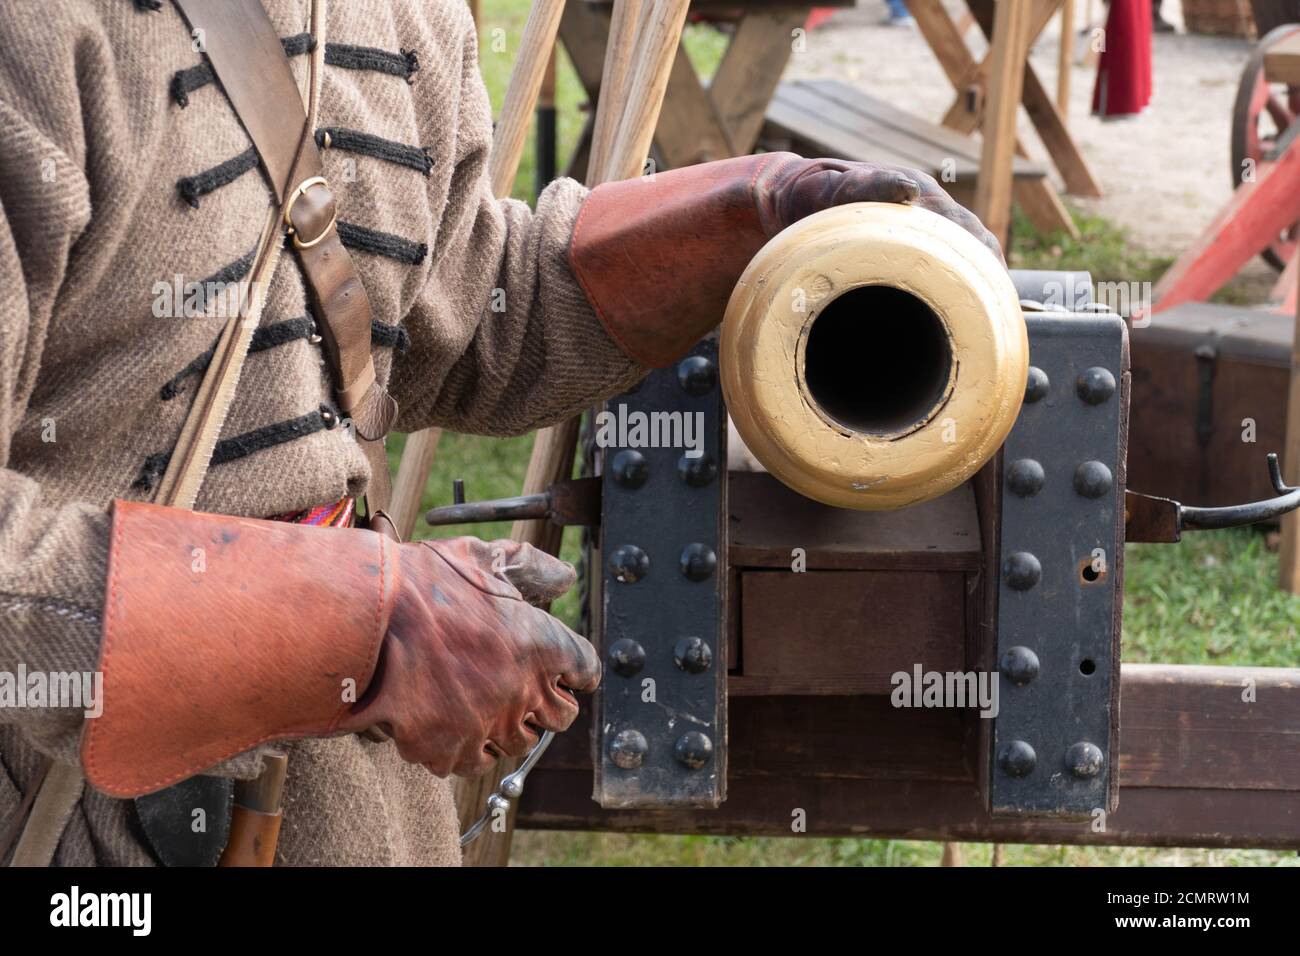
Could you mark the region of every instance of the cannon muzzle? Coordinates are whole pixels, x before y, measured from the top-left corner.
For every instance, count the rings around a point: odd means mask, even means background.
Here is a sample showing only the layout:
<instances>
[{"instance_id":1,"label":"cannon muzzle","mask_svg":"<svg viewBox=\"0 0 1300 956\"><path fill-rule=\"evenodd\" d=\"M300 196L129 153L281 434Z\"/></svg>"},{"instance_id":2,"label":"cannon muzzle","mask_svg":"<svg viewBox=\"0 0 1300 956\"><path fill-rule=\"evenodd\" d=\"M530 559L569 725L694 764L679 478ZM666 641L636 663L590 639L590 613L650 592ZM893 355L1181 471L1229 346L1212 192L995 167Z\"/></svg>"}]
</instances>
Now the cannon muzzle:
<instances>
[{"instance_id":1,"label":"cannon muzzle","mask_svg":"<svg viewBox=\"0 0 1300 956\"><path fill-rule=\"evenodd\" d=\"M1028 342L1016 287L998 258L961 227L920 207L862 202L826 210L787 228L763 247L742 276L729 302L721 334L720 364L729 410L741 437L765 468L799 493L833 506L872 510L896 508L937 497L971 477L1001 446L1021 409L1028 369Z\"/></svg>"}]
</instances>

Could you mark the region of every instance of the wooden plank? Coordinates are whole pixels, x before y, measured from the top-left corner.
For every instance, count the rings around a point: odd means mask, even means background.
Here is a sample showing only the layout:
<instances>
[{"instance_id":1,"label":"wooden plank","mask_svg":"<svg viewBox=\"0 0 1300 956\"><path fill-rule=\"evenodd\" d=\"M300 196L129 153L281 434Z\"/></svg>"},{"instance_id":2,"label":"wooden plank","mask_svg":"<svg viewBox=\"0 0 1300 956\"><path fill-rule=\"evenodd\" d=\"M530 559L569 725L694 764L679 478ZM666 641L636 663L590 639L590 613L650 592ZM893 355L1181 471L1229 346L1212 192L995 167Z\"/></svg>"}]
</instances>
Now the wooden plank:
<instances>
[{"instance_id":1,"label":"wooden plank","mask_svg":"<svg viewBox=\"0 0 1300 956\"><path fill-rule=\"evenodd\" d=\"M738 567L790 570L795 549L801 549L808 569L840 570L901 569L971 571L981 568L981 539L972 487L967 483L935 499L895 511L858 511L829 507L792 491L769 474L757 472L732 472L728 487L731 536L728 561Z\"/></svg>"},{"instance_id":2,"label":"wooden plank","mask_svg":"<svg viewBox=\"0 0 1300 956\"><path fill-rule=\"evenodd\" d=\"M540 767L530 776L518 825L530 829L791 837L792 812L806 810L806 836L1050 844L1300 849L1300 799L1291 791L1134 788L1123 791L1119 808L1106 817L1104 831L1095 830L1090 821L1024 821L994 818L980 809L975 784L963 782L838 778L746 777L733 780L727 803L716 810L677 813L603 811L590 800L590 773Z\"/></svg>"},{"instance_id":3,"label":"wooden plank","mask_svg":"<svg viewBox=\"0 0 1300 956\"><path fill-rule=\"evenodd\" d=\"M892 163L920 168L941 181L948 161L958 179L974 179L978 169L978 161L968 156L973 144L968 142L964 152L937 147L927 140L901 132L868 113L850 112L834 102L819 96L802 84L781 85L767 112L769 130L776 135L786 135L819 151L851 160Z\"/></svg>"},{"instance_id":4,"label":"wooden plank","mask_svg":"<svg viewBox=\"0 0 1300 956\"><path fill-rule=\"evenodd\" d=\"M821 100L843 110L833 110L834 115L841 117L846 124L854 114L931 146L944 153L968 158L972 163L979 163L979 144L970 137L945 126L932 123L904 111L887 102L835 80L807 80L796 83L813 90ZM1046 176L1046 171L1041 165L1026 158L1019 158L1013 163L1017 174L1025 177Z\"/></svg>"},{"instance_id":5,"label":"wooden plank","mask_svg":"<svg viewBox=\"0 0 1300 956\"><path fill-rule=\"evenodd\" d=\"M944 182L943 162L949 158L955 159L952 173L957 181L974 180L979 169L976 141L953 129L928 123L901 111L884 101L867 96L835 80L800 81L815 92L821 101L833 103L849 111L858 110L869 113L878 122L914 136L918 140L930 143L945 154L933 168L937 170L936 176L960 202L965 198L952 188L956 182ZM1023 148L1017 142L1017 155L1013 163L1014 177L1013 186L1015 198L1036 228L1044 232L1063 231L1076 238L1079 234L1071 216L1047 178L1042 167L1028 159Z\"/></svg>"},{"instance_id":6,"label":"wooden plank","mask_svg":"<svg viewBox=\"0 0 1300 956\"><path fill-rule=\"evenodd\" d=\"M988 230L1006 246L1009 240L1012 191L1012 173L1016 144L1016 123L1022 95L1030 22L1029 4L1014 1L997 3L989 59L989 74L981 127L982 137L981 161L976 185L974 211Z\"/></svg>"},{"instance_id":7,"label":"wooden plank","mask_svg":"<svg viewBox=\"0 0 1300 956\"><path fill-rule=\"evenodd\" d=\"M983 808L966 722L954 711L898 710L884 697L732 698L731 769L727 802L715 811L680 812L605 812L590 802L590 760L583 737L564 736L531 777L521 810L521 825L538 828L789 836L792 808L807 809L808 834L1020 842L1300 848L1300 669L1190 667L1132 664L1122 668L1121 785L1119 808L1107 816L1103 832L1094 828L1093 820L1027 821L992 818ZM1242 701L1243 680L1255 681L1255 703Z\"/></svg>"},{"instance_id":8,"label":"wooden plank","mask_svg":"<svg viewBox=\"0 0 1300 956\"><path fill-rule=\"evenodd\" d=\"M726 51L709 88L709 96L729 136L735 156L752 152L764 122L766 110L792 52L792 32L806 22L812 4L802 3L748 12L737 24L734 36Z\"/></svg>"},{"instance_id":9,"label":"wooden plank","mask_svg":"<svg viewBox=\"0 0 1300 956\"><path fill-rule=\"evenodd\" d=\"M914 663L941 672L965 671L965 574L958 572L906 571L816 571L793 573L785 571L747 571L742 574L741 675L731 680L731 687L739 694L887 694L894 688L890 676L898 672L911 673Z\"/></svg>"},{"instance_id":10,"label":"wooden plank","mask_svg":"<svg viewBox=\"0 0 1300 956\"><path fill-rule=\"evenodd\" d=\"M1126 665L1122 670L1120 785L1189 788L1270 789L1300 791L1300 669L1157 665Z\"/></svg>"},{"instance_id":11,"label":"wooden plank","mask_svg":"<svg viewBox=\"0 0 1300 956\"><path fill-rule=\"evenodd\" d=\"M1270 82L1300 85L1300 34L1293 34L1283 38L1267 51L1264 58L1264 73Z\"/></svg>"},{"instance_id":12,"label":"wooden plank","mask_svg":"<svg viewBox=\"0 0 1300 956\"><path fill-rule=\"evenodd\" d=\"M768 110L768 118L804 140L854 142L859 153L864 149L879 148L910 159L915 163L931 167L941 163L948 153L938 148L926 138L900 131L877 117L870 108L876 104L869 95L857 98L854 106L848 107L827 95L827 89L822 85L804 80L780 85ZM957 160L968 163L974 161L970 143L954 155ZM861 158L856 155L844 158Z\"/></svg>"}]
</instances>

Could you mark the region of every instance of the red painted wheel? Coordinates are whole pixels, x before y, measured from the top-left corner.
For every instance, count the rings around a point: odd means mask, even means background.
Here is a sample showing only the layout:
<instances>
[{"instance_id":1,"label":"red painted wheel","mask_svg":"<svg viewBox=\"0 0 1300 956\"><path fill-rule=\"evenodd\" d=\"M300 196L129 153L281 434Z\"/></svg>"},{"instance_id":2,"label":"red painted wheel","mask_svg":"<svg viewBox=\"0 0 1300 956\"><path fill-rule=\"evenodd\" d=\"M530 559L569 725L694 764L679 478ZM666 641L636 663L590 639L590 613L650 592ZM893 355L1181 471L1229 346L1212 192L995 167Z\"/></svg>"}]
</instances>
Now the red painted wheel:
<instances>
[{"instance_id":1,"label":"red painted wheel","mask_svg":"<svg viewBox=\"0 0 1300 956\"><path fill-rule=\"evenodd\" d=\"M1263 69L1264 57L1269 48L1290 34L1300 30L1300 24L1284 24L1273 29L1258 42L1242 73L1234 106L1232 137L1232 174L1234 187L1241 184L1245 175L1260 176L1272 162L1277 142L1300 114L1300 88L1270 83L1265 78ZM1300 222L1279 235L1278 239L1261 253L1262 257L1277 270L1282 270L1295 252L1300 235Z\"/></svg>"}]
</instances>

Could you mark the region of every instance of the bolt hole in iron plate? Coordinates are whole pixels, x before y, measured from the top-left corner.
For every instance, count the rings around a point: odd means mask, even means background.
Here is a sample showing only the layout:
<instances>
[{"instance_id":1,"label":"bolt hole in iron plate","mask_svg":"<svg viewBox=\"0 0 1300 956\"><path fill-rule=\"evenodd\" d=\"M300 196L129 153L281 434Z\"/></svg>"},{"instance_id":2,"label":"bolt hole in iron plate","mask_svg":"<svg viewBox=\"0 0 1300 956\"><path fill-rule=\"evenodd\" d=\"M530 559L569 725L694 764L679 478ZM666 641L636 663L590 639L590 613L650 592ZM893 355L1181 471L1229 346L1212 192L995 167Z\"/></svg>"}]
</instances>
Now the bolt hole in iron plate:
<instances>
[{"instance_id":1,"label":"bolt hole in iron plate","mask_svg":"<svg viewBox=\"0 0 1300 956\"><path fill-rule=\"evenodd\" d=\"M1079 568L1080 579L1084 585L1094 585L1099 584L1105 581L1107 577L1107 570L1097 570L1093 565L1094 559L1090 556L1081 561Z\"/></svg>"},{"instance_id":2,"label":"bolt hole in iron plate","mask_svg":"<svg viewBox=\"0 0 1300 956\"><path fill-rule=\"evenodd\" d=\"M1079 662L1079 672L1087 677L1095 673L1096 669L1096 664L1094 660L1086 658Z\"/></svg>"},{"instance_id":3,"label":"bolt hole in iron plate","mask_svg":"<svg viewBox=\"0 0 1300 956\"><path fill-rule=\"evenodd\" d=\"M887 286L862 286L843 293L817 315L808 331L804 357L804 374L808 392L825 415L853 431L895 437L910 433L929 420L951 392L953 359L950 336L941 318L922 300L903 289Z\"/></svg>"}]
</instances>

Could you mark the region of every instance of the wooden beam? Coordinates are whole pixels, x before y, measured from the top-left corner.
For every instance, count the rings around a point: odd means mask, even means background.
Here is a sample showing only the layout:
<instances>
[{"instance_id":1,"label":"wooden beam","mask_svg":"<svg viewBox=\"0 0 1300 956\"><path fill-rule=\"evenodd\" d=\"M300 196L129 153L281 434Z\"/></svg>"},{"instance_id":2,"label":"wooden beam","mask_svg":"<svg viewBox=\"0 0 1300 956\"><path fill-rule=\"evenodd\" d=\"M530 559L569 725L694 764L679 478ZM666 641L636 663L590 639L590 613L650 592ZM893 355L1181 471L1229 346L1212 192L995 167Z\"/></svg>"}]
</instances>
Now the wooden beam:
<instances>
[{"instance_id":1,"label":"wooden beam","mask_svg":"<svg viewBox=\"0 0 1300 956\"><path fill-rule=\"evenodd\" d=\"M1022 99L1028 115L1052 160L1063 177L1067 193L1095 197L1102 195L1100 187L1067 128L1064 117L1031 64L1025 58ZM987 37L991 37L993 30L993 14L988 0L972 0L971 7L981 28Z\"/></svg>"},{"instance_id":2,"label":"wooden beam","mask_svg":"<svg viewBox=\"0 0 1300 956\"><path fill-rule=\"evenodd\" d=\"M658 152L667 168L678 168L730 157L737 154L727 130L715 109L715 102L701 85L683 45L674 59L654 139Z\"/></svg>"},{"instance_id":3,"label":"wooden beam","mask_svg":"<svg viewBox=\"0 0 1300 956\"><path fill-rule=\"evenodd\" d=\"M974 212L1006 248L1009 239L1012 189L1012 165L1016 144L1016 124L1022 93L1030 26L1029 5L1019 0L1003 0L996 7L989 66L989 76L983 112L981 162L975 192Z\"/></svg>"},{"instance_id":4,"label":"wooden beam","mask_svg":"<svg viewBox=\"0 0 1300 956\"><path fill-rule=\"evenodd\" d=\"M1035 228L1044 233L1063 231L1073 238L1078 238L1080 234L1061 198L1046 176L1032 181L1017 179L1013 181L1014 198ZM1027 155L1022 145L1017 141L1017 154L1021 156Z\"/></svg>"},{"instance_id":5,"label":"wooden beam","mask_svg":"<svg viewBox=\"0 0 1300 956\"><path fill-rule=\"evenodd\" d=\"M961 721L953 712L897 711L886 698L736 698L731 701L731 768L727 802L714 811L609 811L590 801L590 757L583 740L549 755L533 776L521 810L520 825L531 828L789 836L791 808L805 807L809 835L1067 844L1300 848L1300 669L1125 664L1121 670L1120 806L1102 821L995 818L983 808ZM870 720L871 734L861 734L862 720Z\"/></svg>"},{"instance_id":6,"label":"wooden beam","mask_svg":"<svg viewBox=\"0 0 1300 956\"><path fill-rule=\"evenodd\" d=\"M1058 55L1057 95L1056 103L1063 119L1068 119L1071 79L1073 36L1073 26L1075 10L1075 0L1064 0L1061 9L1060 40Z\"/></svg>"},{"instance_id":7,"label":"wooden beam","mask_svg":"<svg viewBox=\"0 0 1300 956\"><path fill-rule=\"evenodd\" d=\"M938 0L913 0L909 7L923 35L957 92L954 102L943 121L943 125L968 134L979 125L979 103L972 104L969 100L981 98L971 94L984 86L984 66L977 62L966 46L958 27ZM1034 181L1016 181L1013 186L1015 199L1038 230L1046 232L1062 230L1077 239L1079 232L1051 182L1044 178ZM1016 150L1021 157L1028 155L1022 141L1017 137ZM1038 7L1039 18L1031 25L1031 31L1042 18L1042 9Z\"/></svg>"},{"instance_id":8,"label":"wooden beam","mask_svg":"<svg viewBox=\"0 0 1300 956\"><path fill-rule=\"evenodd\" d=\"M642 13L642 0L626 0L614 7L610 22L601 77L595 122L592 135L592 153L589 161L590 179L601 176L609 162L609 152L622 115L618 106L624 102L630 60L633 53L636 29Z\"/></svg>"},{"instance_id":9,"label":"wooden beam","mask_svg":"<svg viewBox=\"0 0 1300 956\"><path fill-rule=\"evenodd\" d=\"M793 51L793 31L806 22L810 7L806 3L783 8L751 12L741 19L709 88L709 96L729 136L733 155L746 155L752 151L763 126L766 110Z\"/></svg>"}]
</instances>

